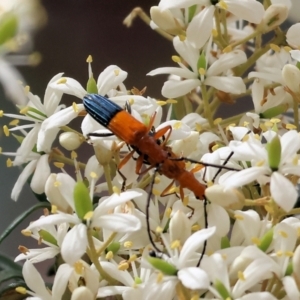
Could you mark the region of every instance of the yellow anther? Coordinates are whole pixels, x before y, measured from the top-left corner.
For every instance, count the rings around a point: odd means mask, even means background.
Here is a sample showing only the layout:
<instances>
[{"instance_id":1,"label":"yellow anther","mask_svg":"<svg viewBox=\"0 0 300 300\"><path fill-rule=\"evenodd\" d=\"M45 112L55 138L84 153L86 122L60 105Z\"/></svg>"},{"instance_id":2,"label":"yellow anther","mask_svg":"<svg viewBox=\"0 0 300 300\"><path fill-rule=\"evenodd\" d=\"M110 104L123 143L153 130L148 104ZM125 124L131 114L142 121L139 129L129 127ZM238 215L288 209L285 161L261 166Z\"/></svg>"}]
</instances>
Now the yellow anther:
<instances>
[{"instance_id":1,"label":"yellow anther","mask_svg":"<svg viewBox=\"0 0 300 300\"><path fill-rule=\"evenodd\" d=\"M281 49L278 45L271 43L270 46L271 49L276 52L280 52Z\"/></svg>"},{"instance_id":2,"label":"yellow anther","mask_svg":"<svg viewBox=\"0 0 300 300\"><path fill-rule=\"evenodd\" d=\"M180 35L178 36L181 42L184 42L186 38L186 36L184 35Z\"/></svg>"},{"instance_id":3,"label":"yellow anther","mask_svg":"<svg viewBox=\"0 0 300 300\"><path fill-rule=\"evenodd\" d=\"M74 151L72 151L71 154L71 159L76 159L78 156L76 152Z\"/></svg>"},{"instance_id":4,"label":"yellow anther","mask_svg":"<svg viewBox=\"0 0 300 300\"><path fill-rule=\"evenodd\" d=\"M157 100L156 103L157 105L162 106L166 105L168 103L165 101L161 100Z\"/></svg>"},{"instance_id":5,"label":"yellow anther","mask_svg":"<svg viewBox=\"0 0 300 300\"><path fill-rule=\"evenodd\" d=\"M199 72L200 75L204 76L206 74L206 70L203 68L199 68L198 72Z\"/></svg>"},{"instance_id":6,"label":"yellow anther","mask_svg":"<svg viewBox=\"0 0 300 300\"><path fill-rule=\"evenodd\" d=\"M93 61L92 57L93 56L89 55L86 60L87 63L92 63Z\"/></svg>"},{"instance_id":7,"label":"yellow anther","mask_svg":"<svg viewBox=\"0 0 300 300\"><path fill-rule=\"evenodd\" d=\"M213 152L219 149L219 145L217 144L215 144L212 148L212 150Z\"/></svg>"},{"instance_id":8,"label":"yellow anther","mask_svg":"<svg viewBox=\"0 0 300 300\"><path fill-rule=\"evenodd\" d=\"M8 168L13 166L13 163L11 159L9 157L6 162L6 165Z\"/></svg>"},{"instance_id":9,"label":"yellow anther","mask_svg":"<svg viewBox=\"0 0 300 300\"><path fill-rule=\"evenodd\" d=\"M242 271L238 271L238 276L239 280L244 281L245 281L245 279L244 275Z\"/></svg>"},{"instance_id":10,"label":"yellow anther","mask_svg":"<svg viewBox=\"0 0 300 300\"><path fill-rule=\"evenodd\" d=\"M223 118L218 118L213 121L214 125L217 125L221 123L222 119Z\"/></svg>"},{"instance_id":11,"label":"yellow anther","mask_svg":"<svg viewBox=\"0 0 300 300\"><path fill-rule=\"evenodd\" d=\"M163 273L159 272L161 273L158 273L156 281L158 283L162 282L162 281L164 277Z\"/></svg>"},{"instance_id":12,"label":"yellow anther","mask_svg":"<svg viewBox=\"0 0 300 300\"><path fill-rule=\"evenodd\" d=\"M286 124L286 129L293 130L297 128L294 124Z\"/></svg>"},{"instance_id":13,"label":"yellow anther","mask_svg":"<svg viewBox=\"0 0 300 300\"><path fill-rule=\"evenodd\" d=\"M242 215L236 214L235 213L234 218L237 220L243 221L244 219L244 217Z\"/></svg>"},{"instance_id":14,"label":"yellow anther","mask_svg":"<svg viewBox=\"0 0 300 300\"><path fill-rule=\"evenodd\" d=\"M212 29L212 36L216 38L217 36L218 38L218 31L216 29Z\"/></svg>"},{"instance_id":15,"label":"yellow anther","mask_svg":"<svg viewBox=\"0 0 300 300\"><path fill-rule=\"evenodd\" d=\"M64 168L64 166L65 164L61 162L54 162L54 164L53 162L54 166L60 169Z\"/></svg>"},{"instance_id":16,"label":"yellow anther","mask_svg":"<svg viewBox=\"0 0 300 300\"><path fill-rule=\"evenodd\" d=\"M293 257L294 253L291 251L285 251L285 256L289 257Z\"/></svg>"},{"instance_id":17,"label":"yellow anther","mask_svg":"<svg viewBox=\"0 0 300 300\"><path fill-rule=\"evenodd\" d=\"M4 111L2 110L0 110L0 117L3 117L4 113Z\"/></svg>"},{"instance_id":18,"label":"yellow anther","mask_svg":"<svg viewBox=\"0 0 300 300\"><path fill-rule=\"evenodd\" d=\"M127 262L123 262L118 265L118 270L123 271L127 270L129 268L129 264Z\"/></svg>"},{"instance_id":19,"label":"yellow anther","mask_svg":"<svg viewBox=\"0 0 300 300\"><path fill-rule=\"evenodd\" d=\"M290 52L292 49L292 48L288 46L284 46L283 48L286 52Z\"/></svg>"},{"instance_id":20,"label":"yellow anther","mask_svg":"<svg viewBox=\"0 0 300 300\"><path fill-rule=\"evenodd\" d=\"M265 161L263 160L261 160L257 162L256 165L257 166L259 167L264 165Z\"/></svg>"},{"instance_id":21,"label":"yellow anther","mask_svg":"<svg viewBox=\"0 0 300 300\"><path fill-rule=\"evenodd\" d=\"M86 213L83 218L84 220L88 220L87 221L92 219L93 215L94 212L92 211L90 211Z\"/></svg>"},{"instance_id":22,"label":"yellow anther","mask_svg":"<svg viewBox=\"0 0 300 300\"><path fill-rule=\"evenodd\" d=\"M16 290L15 291L21 294L26 295L27 293L27 292L26 288L22 287L18 287L14 289Z\"/></svg>"},{"instance_id":23,"label":"yellow anther","mask_svg":"<svg viewBox=\"0 0 300 300\"><path fill-rule=\"evenodd\" d=\"M276 252L276 256L281 257L283 254L284 253L280 250Z\"/></svg>"},{"instance_id":24,"label":"yellow anther","mask_svg":"<svg viewBox=\"0 0 300 300\"><path fill-rule=\"evenodd\" d=\"M197 294L193 295L190 299L191 300L198 300L199 299L199 295Z\"/></svg>"},{"instance_id":25,"label":"yellow anther","mask_svg":"<svg viewBox=\"0 0 300 300\"><path fill-rule=\"evenodd\" d=\"M7 138L10 134L9 130L6 124L5 126L4 124L3 129L5 136L7 136Z\"/></svg>"},{"instance_id":26,"label":"yellow anther","mask_svg":"<svg viewBox=\"0 0 300 300\"><path fill-rule=\"evenodd\" d=\"M90 174L90 177L94 179L98 178L97 177L97 174L96 173L92 171Z\"/></svg>"},{"instance_id":27,"label":"yellow anther","mask_svg":"<svg viewBox=\"0 0 300 300\"><path fill-rule=\"evenodd\" d=\"M133 98L130 98L128 101L128 103L132 106L134 103L135 102Z\"/></svg>"},{"instance_id":28,"label":"yellow anther","mask_svg":"<svg viewBox=\"0 0 300 300\"><path fill-rule=\"evenodd\" d=\"M0 147L0 154L2 154L2 147Z\"/></svg>"},{"instance_id":29,"label":"yellow anther","mask_svg":"<svg viewBox=\"0 0 300 300\"><path fill-rule=\"evenodd\" d=\"M24 87L24 91L26 95L30 92L30 86L28 85Z\"/></svg>"},{"instance_id":30,"label":"yellow anther","mask_svg":"<svg viewBox=\"0 0 300 300\"><path fill-rule=\"evenodd\" d=\"M168 219L170 218L172 211L173 210L169 207L165 210L165 214Z\"/></svg>"},{"instance_id":31,"label":"yellow anther","mask_svg":"<svg viewBox=\"0 0 300 300\"><path fill-rule=\"evenodd\" d=\"M44 216L48 216L50 213L48 209L49 208L44 208L43 211Z\"/></svg>"},{"instance_id":32,"label":"yellow anther","mask_svg":"<svg viewBox=\"0 0 300 300\"><path fill-rule=\"evenodd\" d=\"M244 142L248 141L249 139L249 135L248 134L244 136L242 140Z\"/></svg>"},{"instance_id":33,"label":"yellow anther","mask_svg":"<svg viewBox=\"0 0 300 300\"><path fill-rule=\"evenodd\" d=\"M213 181L209 180L211 181L208 181L206 185L207 185L207 187L213 186L214 182L213 184Z\"/></svg>"},{"instance_id":34,"label":"yellow anther","mask_svg":"<svg viewBox=\"0 0 300 300\"><path fill-rule=\"evenodd\" d=\"M27 106L23 108L18 112L21 114L26 115L29 109L29 107Z\"/></svg>"},{"instance_id":35,"label":"yellow anther","mask_svg":"<svg viewBox=\"0 0 300 300\"><path fill-rule=\"evenodd\" d=\"M171 249L177 249L181 247L181 244L179 240L174 240L171 244Z\"/></svg>"},{"instance_id":36,"label":"yellow anther","mask_svg":"<svg viewBox=\"0 0 300 300\"><path fill-rule=\"evenodd\" d=\"M273 122L267 121L263 124L267 127L272 127L274 125Z\"/></svg>"},{"instance_id":37,"label":"yellow anther","mask_svg":"<svg viewBox=\"0 0 300 300\"><path fill-rule=\"evenodd\" d=\"M31 237L32 233L30 230L25 229L21 231L22 235L26 236L27 237Z\"/></svg>"},{"instance_id":38,"label":"yellow anther","mask_svg":"<svg viewBox=\"0 0 300 300\"><path fill-rule=\"evenodd\" d=\"M56 205L52 205L51 208L51 212L52 214L56 214L58 209Z\"/></svg>"},{"instance_id":39,"label":"yellow anther","mask_svg":"<svg viewBox=\"0 0 300 300\"><path fill-rule=\"evenodd\" d=\"M226 10L228 9L228 5L222 0L218 3L218 6Z\"/></svg>"},{"instance_id":40,"label":"yellow anther","mask_svg":"<svg viewBox=\"0 0 300 300\"><path fill-rule=\"evenodd\" d=\"M175 125L173 126L175 130L176 129L180 129L182 126L182 122L179 121L173 124Z\"/></svg>"},{"instance_id":41,"label":"yellow anther","mask_svg":"<svg viewBox=\"0 0 300 300\"><path fill-rule=\"evenodd\" d=\"M288 234L284 231L280 230L282 231L280 231L277 233L283 237L283 238L287 238L288 236Z\"/></svg>"},{"instance_id":42,"label":"yellow anther","mask_svg":"<svg viewBox=\"0 0 300 300\"><path fill-rule=\"evenodd\" d=\"M195 123L195 127L196 131L200 132L202 129L202 128L201 124L197 123Z\"/></svg>"},{"instance_id":43,"label":"yellow anther","mask_svg":"<svg viewBox=\"0 0 300 300\"><path fill-rule=\"evenodd\" d=\"M161 180L159 176L155 176L154 181L155 184L157 184L161 182Z\"/></svg>"},{"instance_id":44,"label":"yellow anther","mask_svg":"<svg viewBox=\"0 0 300 300\"><path fill-rule=\"evenodd\" d=\"M29 251L30 252L28 248L24 246L20 245L18 248L18 250L22 253L26 255Z\"/></svg>"},{"instance_id":45,"label":"yellow anther","mask_svg":"<svg viewBox=\"0 0 300 300\"><path fill-rule=\"evenodd\" d=\"M15 119L10 122L9 123L10 126L17 126L19 124L20 120L16 119Z\"/></svg>"},{"instance_id":46,"label":"yellow anther","mask_svg":"<svg viewBox=\"0 0 300 300\"><path fill-rule=\"evenodd\" d=\"M181 63L181 58L178 56L176 55L174 55L171 57L172 59L175 63Z\"/></svg>"},{"instance_id":47,"label":"yellow anther","mask_svg":"<svg viewBox=\"0 0 300 300\"><path fill-rule=\"evenodd\" d=\"M128 260L129 264L130 263L136 260L137 259L137 255L135 253L133 256L132 254Z\"/></svg>"},{"instance_id":48,"label":"yellow anther","mask_svg":"<svg viewBox=\"0 0 300 300\"><path fill-rule=\"evenodd\" d=\"M260 244L260 242L259 238L255 237L252 237L251 240L253 244L258 245Z\"/></svg>"},{"instance_id":49,"label":"yellow anther","mask_svg":"<svg viewBox=\"0 0 300 300\"><path fill-rule=\"evenodd\" d=\"M165 101L169 104L176 104L179 102L175 99L168 99Z\"/></svg>"},{"instance_id":50,"label":"yellow anther","mask_svg":"<svg viewBox=\"0 0 300 300\"><path fill-rule=\"evenodd\" d=\"M272 122L274 124L280 123L282 121L278 118L273 118L269 120L271 121L269 122Z\"/></svg>"},{"instance_id":51,"label":"yellow anther","mask_svg":"<svg viewBox=\"0 0 300 300\"><path fill-rule=\"evenodd\" d=\"M198 224L194 224L191 228L193 232L199 231L201 228L202 227Z\"/></svg>"},{"instance_id":52,"label":"yellow anther","mask_svg":"<svg viewBox=\"0 0 300 300\"><path fill-rule=\"evenodd\" d=\"M53 183L54 187L59 187L63 184L59 181L56 181Z\"/></svg>"},{"instance_id":53,"label":"yellow anther","mask_svg":"<svg viewBox=\"0 0 300 300\"><path fill-rule=\"evenodd\" d=\"M125 243L123 244L125 248L129 248L128 249L133 247L133 242L131 241L125 241L127 242L123 242Z\"/></svg>"},{"instance_id":54,"label":"yellow anther","mask_svg":"<svg viewBox=\"0 0 300 300\"><path fill-rule=\"evenodd\" d=\"M162 193L158 190L153 188L152 190L152 194L156 196L160 196L161 194Z\"/></svg>"},{"instance_id":55,"label":"yellow anther","mask_svg":"<svg viewBox=\"0 0 300 300\"><path fill-rule=\"evenodd\" d=\"M72 107L75 113L78 113L78 107L76 103L74 101L72 104Z\"/></svg>"},{"instance_id":56,"label":"yellow anther","mask_svg":"<svg viewBox=\"0 0 300 300\"><path fill-rule=\"evenodd\" d=\"M119 76L120 72L120 69L115 69L114 72L115 76Z\"/></svg>"},{"instance_id":57,"label":"yellow anther","mask_svg":"<svg viewBox=\"0 0 300 300\"><path fill-rule=\"evenodd\" d=\"M246 127L249 125L249 122L245 121L244 120L243 126Z\"/></svg>"},{"instance_id":58,"label":"yellow anther","mask_svg":"<svg viewBox=\"0 0 300 300\"><path fill-rule=\"evenodd\" d=\"M258 140L259 142L260 140L260 136L258 134L254 134L254 138Z\"/></svg>"},{"instance_id":59,"label":"yellow anther","mask_svg":"<svg viewBox=\"0 0 300 300\"><path fill-rule=\"evenodd\" d=\"M110 252L107 252L106 256L105 256L107 260L108 260L112 259L114 255L112 251L108 251Z\"/></svg>"},{"instance_id":60,"label":"yellow anther","mask_svg":"<svg viewBox=\"0 0 300 300\"><path fill-rule=\"evenodd\" d=\"M156 233L162 233L163 232L163 228L159 226L157 226L156 231L155 229Z\"/></svg>"},{"instance_id":61,"label":"yellow anther","mask_svg":"<svg viewBox=\"0 0 300 300\"><path fill-rule=\"evenodd\" d=\"M112 190L113 190L114 193L120 195L121 191L117 186L113 186Z\"/></svg>"},{"instance_id":62,"label":"yellow anther","mask_svg":"<svg viewBox=\"0 0 300 300\"><path fill-rule=\"evenodd\" d=\"M223 49L223 53L227 53L232 52L232 47L233 46L229 45Z\"/></svg>"},{"instance_id":63,"label":"yellow anther","mask_svg":"<svg viewBox=\"0 0 300 300\"><path fill-rule=\"evenodd\" d=\"M189 204L189 196L184 196L184 198L182 200L183 205L186 206Z\"/></svg>"},{"instance_id":64,"label":"yellow anther","mask_svg":"<svg viewBox=\"0 0 300 300\"><path fill-rule=\"evenodd\" d=\"M177 192L178 191L177 187L174 186L172 187L168 190L169 195L170 194L172 194Z\"/></svg>"},{"instance_id":65,"label":"yellow anther","mask_svg":"<svg viewBox=\"0 0 300 300\"><path fill-rule=\"evenodd\" d=\"M263 132L265 132L269 129L264 125L266 124L260 124L259 126Z\"/></svg>"},{"instance_id":66,"label":"yellow anther","mask_svg":"<svg viewBox=\"0 0 300 300\"><path fill-rule=\"evenodd\" d=\"M76 263L75 261L74 268L75 272L79 275L82 275L84 270L84 266L82 262L78 261Z\"/></svg>"},{"instance_id":67,"label":"yellow anther","mask_svg":"<svg viewBox=\"0 0 300 300\"><path fill-rule=\"evenodd\" d=\"M60 78L57 82L57 84L66 84L67 82L67 78L64 77Z\"/></svg>"}]
</instances>

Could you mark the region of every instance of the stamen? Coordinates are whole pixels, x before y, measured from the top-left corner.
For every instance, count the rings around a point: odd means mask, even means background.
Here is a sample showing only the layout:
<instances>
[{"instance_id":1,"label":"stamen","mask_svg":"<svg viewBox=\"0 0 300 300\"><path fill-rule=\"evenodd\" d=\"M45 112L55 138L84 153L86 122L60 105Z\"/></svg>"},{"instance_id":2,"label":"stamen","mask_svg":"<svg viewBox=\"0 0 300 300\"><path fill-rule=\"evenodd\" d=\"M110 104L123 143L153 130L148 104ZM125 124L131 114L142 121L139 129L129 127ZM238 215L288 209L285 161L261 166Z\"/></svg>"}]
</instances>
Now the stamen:
<instances>
[{"instance_id":1,"label":"stamen","mask_svg":"<svg viewBox=\"0 0 300 300\"><path fill-rule=\"evenodd\" d=\"M198 71L201 76L204 76L206 74L206 70L203 68L199 68L199 70Z\"/></svg>"},{"instance_id":2,"label":"stamen","mask_svg":"<svg viewBox=\"0 0 300 300\"><path fill-rule=\"evenodd\" d=\"M179 121L175 123L173 127L175 128L173 129L180 129L182 126L182 122Z\"/></svg>"},{"instance_id":3,"label":"stamen","mask_svg":"<svg viewBox=\"0 0 300 300\"><path fill-rule=\"evenodd\" d=\"M284 231L280 231L277 233L283 237L283 238L287 238L288 236L288 234Z\"/></svg>"},{"instance_id":4,"label":"stamen","mask_svg":"<svg viewBox=\"0 0 300 300\"><path fill-rule=\"evenodd\" d=\"M167 103L167 102L162 100L158 100L156 101L157 105L162 106L166 105Z\"/></svg>"},{"instance_id":5,"label":"stamen","mask_svg":"<svg viewBox=\"0 0 300 300\"><path fill-rule=\"evenodd\" d=\"M199 224L194 224L191 228L192 231L195 232L200 230L201 228Z\"/></svg>"},{"instance_id":6,"label":"stamen","mask_svg":"<svg viewBox=\"0 0 300 300\"><path fill-rule=\"evenodd\" d=\"M286 52L290 52L292 49L292 48L288 46L284 46L283 48Z\"/></svg>"},{"instance_id":7,"label":"stamen","mask_svg":"<svg viewBox=\"0 0 300 300\"><path fill-rule=\"evenodd\" d=\"M92 63L93 61L92 57L93 56L89 55L86 60L87 63Z\"/></svg>"},{"instance_id":8,"label":"stamen","mask_svg":"<svg viewBox=\"0 0 300 300\"><path fill-rule=\"evenodd\" d=\"M174 62L177 63L181 63L182 61L180 57L176 55L174 55L171 57Z\"/></svg>"},{"instance_id":9,"label":"stamen","mask_svg":"<svg viewBox=\"0 0 300 300\"><path fill-rule=\"evenodd\" d=\"M13 163L11 159L9 157L6 162L6 165L8 168L13 166Z\"/></svg>"},{"instance_id":10,"label":"stamen","mask_svg":"<svg viewBox=\"0 0 300 300\"><path fill-rule=\"evenodd\" d=\"M78 113L78 107L76 103L74 102L73 101L72 105L74 112Z\"/></svg>"},{"instance_id":11,"label":"stamen","mask_svg":"<svg viewBox=\"0 0 300 300\"><path fill-rule=\"evenodd\" d=\"M14 289L16 290L15 291L21 294L26 295L27 293L27 292L26 288L22 287L18 287Z\"/></svg>"},{"instance_id":12,"label":"stamen","mask_svg":"<svg viewBox=\"0 0 300 300\"><path fill-rule=\"evenodd\" d=\"M167 99L165 102L169 104L176 104L179 102L175 99Z\"/></svg>"},{"instance_id":13,"label":"stamen","mask_svg":"<svg viewBox=\"0 0 300 300\"><path fill-rule=\"evenodd\" d=\"M155 196L160 196L161 194L162 193L158 190L153 188L152 190L152 194Z\"/></svg>"},{"instance_id":14,"label":"stamen","mask_svg":"<svg viewBox=\"0 0 300 300\"><path fill-rule=\"evenodd\" d=\"M163 279L164 278L163 273L159 272L161 273L158 273L156 281L158 283L160 283Z\"/></svg>"},{"instance_id":15,"label":"stamen","mask_svg":"<svg viewBox=\"0 0 300 300\"><path fill-rule=\"evenodd\" d=\"M118 76L120 73L120 69L115 69L114 72L115 76Z\"/></svg>"},{"instance_id":16,"label":"stamen","mask_svg":"<svg viewBox=\"0 0 300 300\"><path fill-rule=\"evenodd\" d=\"M133 242L131 241L127 241L125 242L124 243L124 247L129 249L130 248L134 247L133 246Z\"/></svg>"},{"instance_id":17,"label":"stamen","mask_svg":"<svg viewBox=\"0 0 300 300\"><path fill-rule=\"evenodd\" d=\"M52 214L56 214L58 209L56 205L52 205L51 208L51 212Z\"/></svg>"},{"instance_id":18,"label":"stamen","mask_svg":"<svg viewBox=\"0 0 300 300\"><path fill-rule=\"evenodd\" d=\"M93 211L90 211L86 213L83 219L87 221L91 220L93 216L94 211L93 213Z\"/></svg>"},{"instance_id":19,"label":"stamen","mask_svg":"<svg viewBox=\"0 0 300 300\"><path fill-rule=\"evenodd\" d=\"M243 221L244 219L245 218L241 215L235 214L234 217L237 221L238 220Z\"/></svg>"},{"instance_id":20,"label":"stamen","mask_svg":"<svg viewBox=\"0 0 300 300\"><path fill-rule=\"evenodd\" d=\"M238 276L239 280L244 281L245 281L245 279L244 275L242 271L238 271Z\"/></svg>"},{"instance_id":21,"label":"stamen","mask_svg":"<svg viewBox=\"0 0 300 300\"><path fill-rule=\"evenodd\" d=\"M156 231L155 229L156 233L162 233L163 232L163 228L159 226L157 226Z\"/></svg>"},{"instance_id":22,"label":"stamen","mask_svg":"<svg viewBox=\"0 0 300 300\"><path fill-rule=\"evenodd\" d=\"M213 121L214 125L217 125L221 123L222 119L223 118L218 118Z\"/></svg>"},{"instance_id":23,"label":"stamen","mask_svg":"<svg viewBox=\"0 0 300 300\"><path fill-rule=\"evenodd\" d=\"M291 251L285 251L285 256L289 257L293 257L294 253Z\"/></svg>"},{"instance_id":24,"label":"stamen","mask_svg":"<svg viewBox=\"0 0 300 300\"><path fill-rule=\"evenodd\" d=\"M75 272L79 275L82 275L84 270L84 264L83 266L82 262L78 261L76 263L75 261L74 268Z\"/></svg>"},{"instance_id":25,"label":"stamen","mask_svg":"<svg viewBox=\"0 0 300 300\"><path fill-rule=\"evenodd\" d=\"M28 112L29 111L29 107L27 106L23 108L18 112L21 114L26 115Z\"/></svg>"},{"instance_id":26,"label":"stamen","mask_svg":"<svg viewBox=\"0 0 300 300\"><path fill-rule=\"evenodd\" d=\"M20 120L16 119L12 120L9 124L11 126L17 126L19 124Z\"/></svg>"},{"instance_id":27,"label":"stamen","mask_svg":"<svg viewBox=\"0 0 300 300\"><path fill-rule=\"evenodd\" d=\"M270 46L271 49L276 52L279 53L281 49L278 45L271 43Z\"/></svg>"},{"instance_id":28,"label":"stamen","mask_svg":"<svg viewBox=\"0 0 300 300\"><path fill-rule=\"evenodd\" d=\"M4 111L2 110L0 110L0 117L3 117L4 113Z\"/></svg>"},{"instance_id":29,"label":"stamen","mask_svg":"<svg viewBox=\"0 0 300 300\"><path fill-rule=\"evenodd\" d=\"M135 253L133 256L132 254L128 260L129 263L136 261L137 257L137 256Z\"/></svg>"},{"instance_id":30,"label":"stamen","mask_svg":"<svg viewBox=\"0 0 300 300\"><path fill-rule=\"evenodd\" d=\"M72 151L71 154L71 159L76 159L78 156L76 152L74 151Z\"/></svg>"},{"instance_id":31,"label":"stamen","mask_svg":"<svg viewBox=\"0 0 300 300\"><path fill-rule=\"evenodd\" d=\"M107 260L111 260L112 259L114 255L112 251L110 251L105 255L107 256L105 256Z\"/></svg>"},{"instance_id":32,"label":"stamen","mask_svg":"<svg viewBox=\"0 0 300 300\"><path fill-rule=\"evenodd\" d=\"M251 240L253 244L258 245L260 244L260 242L259 238L255 237L252 237Z\"/></svg>"},{"instance_id":33,"label":"stamen","mask_svg":"<svg viewBox=\"0 0 300 300\"><path fill-rule=\"evenodd\" d=\"M119 197L121 192L120 189L118 187L114 186L113 185L113 189L112 187L114 193L119 195Z\"/></svg>"},{"instance_id":34,"label":"stamen","mask_svg":"<svg viewBox=\"0 0 300 300\"><path fill-rule=\"evenodd\" d=\"M295 130L297 127L293 124L286 124L286 129L293 130Z\"/></svg>"},{"instance_id":35,"label":"stamen","mask_svg":"<svg viewBox=\"0 0 300 300\"><path fill-rule=\"evenodd\" d=\"M27 237L31 237L32 233L30 230L25 229L21 231L22 235L26 236Z\"/></svg>"},{"instance_id":36,"label":"stamen","mask_svg":"<svg viewBox=\"0 0 300 300\"><path fill-rule=\"evenodd\" d=\"M171 249L177 249L181 247L181 244L179 240L176 240L172 242L171 245Z\"/></svg>"},{"instance_id":37,"label":"stamen","mask_svg":"<svg viewBox=\"0 0 300 300\"><path fill-rule=\"evenodd\" d=\"M24 254L26 255L28 255L26 254L30 252L28 248L24 246L20 245L18 248L19 251Z\"/></svg>"},{"instance_id":38,"label":"stamen","mask_svg":"<svg viewBox=\"0 0 300 300\"><path fill-rule=\"evenodd\" d=\"M5 126L4 124L3 129L4 133L7 138L10 134L9 130L6 124Z\"/></svg>"},{"instance_id":39,"label":"stamen","mask_svg":"<svg viewBox=\"0 0 300 300\"><path fill-rule=\"evenodd\" d=\"M188 205L189 201L189 196L184 196L184 197L182 201L183 205L186 206Z\"/></svg>"},{"instance_id":40,"label":"stamen","mask_svg":"<svg viewBox=\"0 0 300 300\"><path fill-rule=\"evenodd\" d=\"M129 268L129 264L127 262L123 262L118 265L118 270L123 271L127 270Z\"/></svg>"},{"instance_id":41,"label":"stamen","mask_svg":"<svg viewBox=\"0 0 300 300\"><path fill-rule=\"evenodd\" d=\"M67 82L67 78L64 77L60 78L57 82L57 84L66 84Z\"/></svg>"},{"instance_id":42,"label":"stamen","mask_svg":"<svg viewBox=\"0 0 300 300\"><path fill-rule=\"evenodd\" d=\"M92 179L96 179L97 178L97 174L96 173L92 171L90 174L90 176Z\"/></svg>"},{"instance_id":43,"label":"stamen","mask_svg":"<svg viewBox=\"0 0 300 300\"><path fill-rule=\"evenodd\" d=\"M284 253L280 250L276 252L276 256L281 257L283 254Z\"/></svg>"},{"instance_id":44,"label":"stamen","mask_svg":"<svg viewBox=\"0 0 300 300\"><path fill-rule=\"evenodd\" d=\"M61 162L56 162L52 163L55 164L53 165L60 169L64 168L64 166L65 164Z\"/></svg>"},{"instance_id":45,"label":"stamen","mask_svg":"<svg viewBox=\"0 0 300 300\"><path fill-rule=\"evenodd\" d=\"M228 9L228 5L222 0L218 3L218 6L226 10Z\"/></svg>"}]
</instances>

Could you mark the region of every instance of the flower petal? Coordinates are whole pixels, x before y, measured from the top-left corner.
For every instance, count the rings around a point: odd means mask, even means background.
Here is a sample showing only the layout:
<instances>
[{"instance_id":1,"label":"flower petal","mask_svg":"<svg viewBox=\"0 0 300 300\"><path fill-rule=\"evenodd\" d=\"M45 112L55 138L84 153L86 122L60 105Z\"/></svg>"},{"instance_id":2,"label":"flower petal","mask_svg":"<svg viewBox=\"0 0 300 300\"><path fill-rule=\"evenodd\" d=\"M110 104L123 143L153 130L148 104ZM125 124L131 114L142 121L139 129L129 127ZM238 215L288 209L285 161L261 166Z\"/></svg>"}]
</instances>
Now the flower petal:
<instances>
[{"instance_id":1,"label":"flower petal","mask_svg":"<svg viewBox=\"0 0 300 300\"><path fill-rule=\"evenodd\" d=\"M206 272L199 268L195 267L189 267L178 271L178 275L177 275L179 279L185 287L186 287L193 290L200 289L206 289L209 287L210 283L209 279L206 273Z\"/></svg>"}]
</instances>

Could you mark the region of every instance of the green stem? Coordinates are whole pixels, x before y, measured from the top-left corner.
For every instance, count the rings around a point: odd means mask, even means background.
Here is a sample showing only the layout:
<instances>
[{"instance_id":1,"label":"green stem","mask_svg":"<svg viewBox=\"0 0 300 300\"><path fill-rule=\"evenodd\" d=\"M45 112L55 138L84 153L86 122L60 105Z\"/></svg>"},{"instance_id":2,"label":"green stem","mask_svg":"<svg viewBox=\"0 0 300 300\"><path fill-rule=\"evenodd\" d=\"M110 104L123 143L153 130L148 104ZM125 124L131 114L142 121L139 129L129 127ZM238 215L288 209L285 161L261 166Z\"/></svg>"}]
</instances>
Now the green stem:
<instances>
[{"instance_id":1,"label":"green stem","mask_svg":"<svg viewBox=\"0 0 300 300\"><path fill-rule=\"evenodd\" d=\"M113 193L113 187L111 177L110 169L109 164L104 164L103 166L105 178L107 183L108 189L109 194L112 195Z\"/></svg>"},{"instance_id":2,"label":"green stem","mask_svg":"<svg viewBox=\"0 0 300 300\"><path fill-rule=\"evenodd\" d=\"M89 251L88 251L91 261L95 266L101 277L107 281L112 285L117 282L117 281L108 274L106 272L102 267L98 259L98 256L94 245L92 233L92 229L90 227L87 231L87 235L89 247Z\"/></svg>"},{"instance_id":3,"label":"green stem","mask_svg":"<svg viewBox=\"0 0 300 300\"><path fill-rule=\"evenodd\" d=\"M117 234L116 232L113 232L107 240L103 243L101 247L97 252L98 258L105 250L113 241Z\"/></svg>"},{"instance_id":4,"label":"green stem","mask_svg":"<svg viewBox=\"0 0 300 300\"><path fill-rule=\"evenodd\" d=\"M218 35L217 36L216 40L218 40L221 46L221 49L225 48L227 44L226 43L223 37L222 31L221 28L221 22L220 13L220 9L216 8L218 9L215 9L215 13L214 14L216 27Z\"/></svg>"},{"instance_id":5,"label":"green stem","mask_svg":"<svg viewBox=\"0 0 300 300\"><path fill-rule=\"evenodd\" d=\"M61 154L55 153L52 151L50 157L51 155L51 159L54 160L59 161L57 162L62 162L62 163L74 166L74 160L66 157ZM85 169L86 165L86 164L78 162L78 167L79 165L80 169Z\"/></svg>"},{"instance_id":6,"label":"green stem","mask_svg":"<svg viewBox=\"0 0 300 300\"><path fill-rule=\"evenodd\" d=\"M212 115L210 110L209 101L207 93L206 85L205 84L201 84L201 92L203 100L204 106L204 110L205 116L208 120L210 127L214 127Z\"/></svg>"}]
</instances>

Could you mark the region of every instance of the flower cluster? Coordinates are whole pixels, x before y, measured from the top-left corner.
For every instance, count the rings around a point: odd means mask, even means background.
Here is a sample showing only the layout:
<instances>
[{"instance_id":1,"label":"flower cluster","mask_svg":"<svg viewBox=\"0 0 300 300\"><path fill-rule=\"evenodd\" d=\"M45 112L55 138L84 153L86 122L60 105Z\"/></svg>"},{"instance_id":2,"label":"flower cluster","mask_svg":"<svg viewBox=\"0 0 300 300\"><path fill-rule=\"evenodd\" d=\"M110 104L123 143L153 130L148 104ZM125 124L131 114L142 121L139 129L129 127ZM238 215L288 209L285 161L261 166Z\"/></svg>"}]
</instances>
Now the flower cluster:
<instances>
[{"instance_id":1,"label":"flower cluster","mask_svg":"<svg viewBox=\"0 0 300 300\"><path fill-rule=\"evenodd\" d=\"M300 222L297 204L300 173L299 155L300 145L298 106L300 99L300 24L295 24L285 31L279 26L286 20L291 4L289 0L237 0L206 1L200 0L161 0L157 6L151 8L149 17L138 7L124 21L128 26L137 15L150 24L152 29L172 41L177 55L171 57L176 66L159 68L148 72L150 76L165 74L169 75L162 88L162 95L168 99L162 102L145 95L146 91L125 87L127 72L115 65L108 66L95 81L92 69L92 58L88 57L88 76L86 88L75 79L58 74L51 79L46 89L43 101L26 87L26 105L22 106L19 114L2 113L7 117L27 122L23 126L16 122L4 127L5 136L13 134L21 144L15 153L1 152L15 159L6 161L8 166L24 166L23 170L15 184L11 196L16 201L24 184L30 179L31 190L47 199L43 216L29 224L21 233L35 239L44 246L35 249L19 246L20 253L14 261L24 260L23 275L27 287L18 287L17 291L33 299L94 299L120 296L124 299L283 299L287 300L300 299L300 247L299 242ZM216 118L216 112L222 103L233 104L251 97L254 110L225 119ZM47 287L34 264L55 258L57 268L51 292ZM60 103L64 94L74 95L74 102L70 107ZM73 128L71 120L81 118L81 129ZM88 146L91 151L88 157L82 155L81 149ZM163 106L167 107L167 118L162 122ZM61 148L52 147L57 139ZM54 165L60 171L53 173Z\"/></svg>"}]
</instances>

